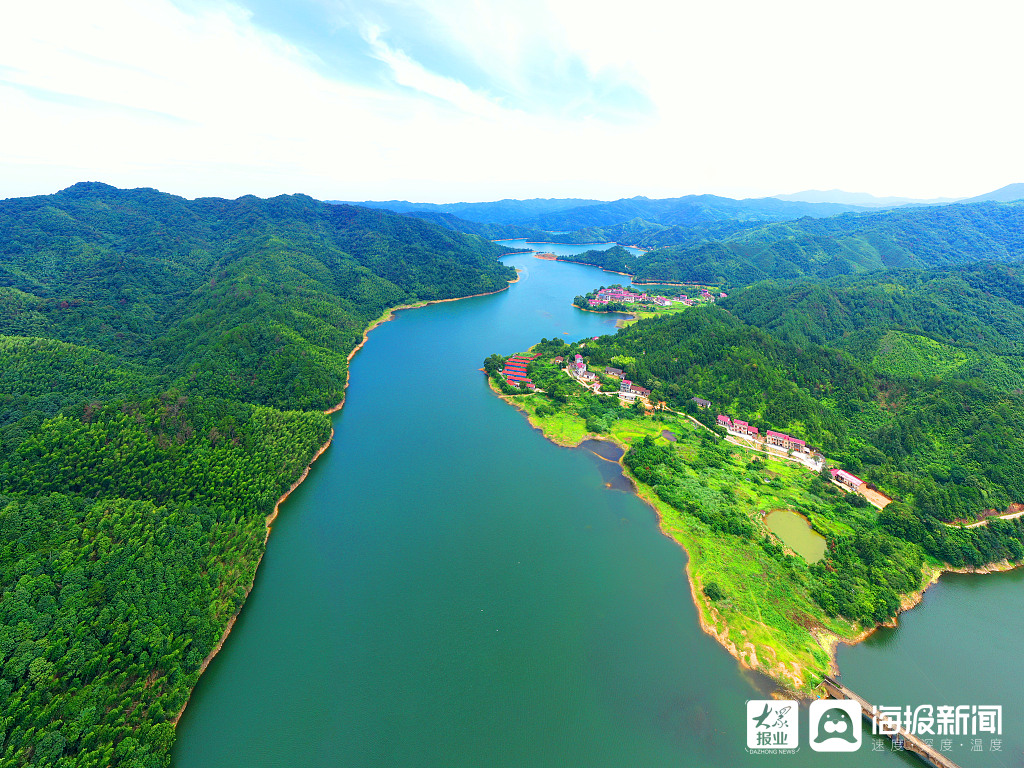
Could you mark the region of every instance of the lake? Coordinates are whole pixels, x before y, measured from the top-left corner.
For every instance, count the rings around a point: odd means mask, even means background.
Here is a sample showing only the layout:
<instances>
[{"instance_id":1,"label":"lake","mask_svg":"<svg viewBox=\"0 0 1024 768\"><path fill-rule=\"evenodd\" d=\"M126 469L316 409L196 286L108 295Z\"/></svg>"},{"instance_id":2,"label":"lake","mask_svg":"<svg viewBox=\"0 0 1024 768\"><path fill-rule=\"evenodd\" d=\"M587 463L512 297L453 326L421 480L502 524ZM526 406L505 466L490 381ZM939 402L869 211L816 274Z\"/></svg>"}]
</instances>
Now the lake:
<instances>
[{"instance_id":1,"label":"lake","mask_svg":"<svg viewBox=\"0 0 1024 768\"><path fill-rule=\"evenodd\" d=\"M501 245L511 248L539 252L552 253L556 255L572 255L585 252L589 250L607 250L615 246L615 242L582 244L566 244L528 241L524 239L509 239L496 241ZM636 257L642 254L646 251L630 246L622 246Z\"/></svg>"},{"instance_id":2,"label":"lake","mask_svg":"<svg viewBox=\"0 0 1024 768\"><path fill-rule=\"evenodd\" d=\"M250 597L227 643L202 677L180 725L172 763L177 768L392 766L460 768L491 766L622 768L825 764L806 745L806 708L800 754L772 757L745 753L745 700L765 696L765 680L741 669L719 644L700 630L686 578L684 550L660 533L654 512L618 481L618 466L585 447L565 450L549 442L517 411L494 396L479 369L487 354L520 352L542 337L576 338L614 332L614 317L575 310L572 297L608 280L597 268L516 255L505 259L522 270L521 280L502 293L406 311L373 331L352 364L346 407L334 417L335 441L282 508ZM900 676L877 671L875 659L906 666L909 659L938 675L947 667L941 642L905 650L878 634L879 641L840 653L848 685L896 704L906 690ZM914 758L867 750L828 757L828 766L920 766ZM993 590L1015 607L1022 588L1013 575L972 579L969 596ZM970 679L959 690L969 703L1009 702L1016 679L995 677L993 689L976 700ZM974 645L984 664L997 670L1006 647L979 630ZM945 582L929 594L919 619L926 635L937 630L928 620L948 596ZM979 616L966 596L949 614L966 625ZM1020 731L1016 709L1007 724Z\"/></svg>"}]
</instances>

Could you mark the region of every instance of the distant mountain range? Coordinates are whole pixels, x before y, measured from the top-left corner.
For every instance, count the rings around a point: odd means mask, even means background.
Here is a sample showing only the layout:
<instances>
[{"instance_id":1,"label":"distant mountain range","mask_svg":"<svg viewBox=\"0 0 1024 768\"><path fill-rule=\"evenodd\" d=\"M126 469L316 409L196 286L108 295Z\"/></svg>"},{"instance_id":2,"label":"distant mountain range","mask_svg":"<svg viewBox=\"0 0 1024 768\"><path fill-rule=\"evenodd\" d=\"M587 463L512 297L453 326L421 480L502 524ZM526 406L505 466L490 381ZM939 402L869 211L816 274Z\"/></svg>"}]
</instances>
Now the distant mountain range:
<instances>
[{"instance_id":1,"label":"distant mountain range","mask_svg":"<svg viewBox=\"0 0 1024 768\"><path fill-rule=\"evenodd\" d=\"M636 197L607 202L589 199L557 199L503 200L495 202L432 204L403 201L364 201L351 204L386 210L429 221L454 231L475 234L492 240L512 238L570 243L608 242L613 241L651 249L733 240L744 230L755 230L766 225L804 219L824 220L842 214L864 215L916 208L942 208L950 205L1024 200L1024 184L1012 184L987 194L956 201L947 198L919 199L899 197L876 197L870 194L811 190L790 195L739 200L711 195L698 195L661 199Z\"/></svg>"},{"instance_id":2,"label":"distant mountain range","mask_svg":"<svg viewBox=\"0 0 1024 768\"><path fill-rule=\"evenodd\" d=\"M827 277L890 269L927 269L986 260L1008 262L1024 260L1024 203L985 202L974 204L900 208L816 219L810 218L714 232L706 228L702 238L694 238L671 247L653 249L636 259L630 271L638 282L721 284L734 287L769 278ZM563 260L585 261L584 257L567 257Z\"/></svg>"},{"instance_id":3,"label":"distant mountain range","mask_svg":"<svg viewBox=\"0 0 1024 768\"><path fill-rule=\"evenodd\" d=\"M867 207L833 203L814 203L785 201L770 197L739 200L711 195L691 195L677 198L657 199L637 197L607 202L594 200L564 199L505 200L486 203L427 204L404 201L362 201L349 204L411 215L448 225L455 223L439 217L439 213L478 223L516 226L545 231L559 231L618 226L636 220L667 227L680 226L686 227L701 226L723 221L758 222L786 221L807 216L822 218L848 212L867 211ZM328 201L339 205L343 201ZM513 234L502 234L508 237L518 236Z\"/></svg>"},{"instance_id":4,"label":"distant mountain range","mask_svg":"<svg viewBox=\"0 0 1024 768\"><path fill-rule=\"evenodd\" d=\"M957 202L957 198L943 198L921 199L894 196L878 197L867 193L849 192L837 189L827 191L817 190L807 190L791 194L775 195L776 199L795 202L844 204L870 208L888 208L909 205L939 205Z\"/></svg>"},{"instance_id":5,"label":"distant mountain range","mask_svg":"<svg viewBox=\"0 0 1024 768\"><path fill-rule=\"evenodd\" d=\"M1015 183L985 194L969 198L942 198L920 199L901 197L879 197L866 193L848 192L836 189L826 191L810 190L784 195L774 195L777 200L797 202L845 204L873 208L887 208L907 206L943 205L952 203L1009 202L1024 199L1024 183Z\"/></svg>"},{"instance_id":6,"label":"distant mountain range","mask_svg":"<svg viewBox=\"0 0 1024 768\"><path fill-rule=\"evenodd\" d=\"M1009 202L1019 200L1024 200L1024 183L1015 183L1003 187L992 192L958 201L961 203L973 203L990 201L997 202Z\"/></svg>"},{"instance_id":7,"label":"distant mountain range","mask_svg":"<svg viewBox=\"0 0 1024 768\"><path fill-rule=\"evenodd\" d=\"M473 203L461 202L439 204L429 203L419 203L399 200L381 201L345 201L331 200L326 202L337 204L348 204L406 214L413 212L418 213L444 214L453 215L469 221L492 224L526 224L539 216L569 209L581 208L592 205L605 205L605 201L585 199L538 199L523 200L507 199L498 201Z\"/></svg>"}]
</instances>

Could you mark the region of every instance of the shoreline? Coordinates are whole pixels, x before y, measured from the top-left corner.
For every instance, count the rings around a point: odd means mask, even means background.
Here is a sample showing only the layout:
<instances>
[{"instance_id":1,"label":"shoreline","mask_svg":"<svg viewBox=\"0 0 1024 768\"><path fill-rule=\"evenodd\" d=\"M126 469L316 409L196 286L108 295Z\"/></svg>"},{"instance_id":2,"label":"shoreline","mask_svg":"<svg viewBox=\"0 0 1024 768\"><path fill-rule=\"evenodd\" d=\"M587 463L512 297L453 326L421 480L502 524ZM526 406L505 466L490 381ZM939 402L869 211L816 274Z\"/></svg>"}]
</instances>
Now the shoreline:
<instances>
[{"instance_id":1,"label":"shoreline","mask_svg":"<svg viewBox=\"0 0 1024 768\"><path fill-rule=\"evenodd\" d=\"M864 630L852 639L847 640L826 632L814 633L830 657L830 674L838 672L836 656L839 645L856 645L869 637L881 628L896 629L901 614L914 608L923 601L925 593L946 574L979 575L1008 572L1024 567L1024 561L1015 564L1005 559L977 567L972 566L956 567L945 564L940 566L925 564L922 573L923 583L920 588L902 596L899 608L891 619Z\"/></svg>"},{"instance_id":2,"label":"shoreline","mask_svg":"<svg viewBox=\"0 0 1024 768\"><path fill-rule=\"evenodd\" d=\"M633 312L620 310L597 310L584 308L574 304L570 305L581 311L589 312L599 314L616 314L625 315L634 320L637 320L637 314Z\"/></svg>"},{"instance_id":3,"label":"shoreline","mask_svg":"<svg viewBox=\"0 0 1024 768\"><path fill-rule=\"evenodd\" d=\"M222 648L230 635L237 620L255 585L255 581L258 570L266 551L266 546L270 536L272 526L280 511L280 507L295 490L300 486L310 473L313 465L326 451L330 446L333 440L335 432L332 426L330 434L324 444L318 449L300 475L276 502L272 511L265 519L265 531L264 548L255 564L253 580L248 586L245 592L245 597L234 613L228 620L226 627L216 645L204 659L199 666L197 682L212 661ZM176 727L188 706L194 691L194 686L180 711L170 722Z\"/></svg>"},{"instance_id":4,"label":"shoreline","mask_svg":"<svg viewBox=\"0 0 1024 768\"><path fill-rule=\"evenodd\" d=\"M801 699L810 699L814 696L805 688L787 684L772 674L773 669L759 663L755 646L748 641L741 649L726 633L725 638L704 614L706 610L713 616L715 612L713 602L698 593L696 581L691 570L693 555L686 544L667 530L657 502L649 497L619 458L618 462L625 477L630 481L635 495L655 511L660 532L683 550L687 558L685 570L692 599L702 631L713 638L737 661L741 668L768 678L775 684ZM939 566L926 563L922 571L923 583L919 589L902 596L900 606L892 619L863 630L852 638L842 637L820 627L809 631L829 658L828 673L838 673L837 651L840 644L852 646L863 641L881 628L897 628L900 614L917 606L922 602L926 591L936 583L943 574L984 574L1010 571L1024 566L1024 561L1015 564L1005 560L978 567L968 566L963 567ZM577 442L560 440L545 434L543 428L536 423L528 410L496 388L489 375L488 383L495 394L522 412L532 428L540 432L545 439L561 447L573 448L590 439L612 442L623 449L623 456L630 447L613 438L587 433ZM803 680L782 665L782 676L794 683Z\"/></svg>"},{"instance_id":5,"label":"shoreline","mask_svg":"<svg viewBox=\"0 0 1024 768\"><path fill-rule=\"evenodd\" d=\"M280 507L288 498L306 479L316 461L323 455L333 442L335 432L333 425L325 443L318 449L300 475L276 502L272 511L265 519L265 529L264 548L255 564L253 580L246 589L244 598L238 608L228 620L226 627L216 645L200 664L196 683L225 644L254 587L259 567L266 552L272 526L280 511ZM346 356L349 363L367 341L369 332L383 323L393 319L395 312L399 310L419 308L430 304L441 303L495 294L508 289L508 286L520 280L518 272L515 280L510 280L504 288L493 291L460 297L419 302L390 308L364 330L362 341ZM180 711L169 721L175 729L184 714L195 690L193 685ZM341 402L323 411L324 415L330 415L340 410L344 406L345 398L344 393ZM344 390L347 390L350 378L350 372L347 367Z\"/></svg>"},{"instance_id":6,"label":"shoreline","mask_svg":"<svg viewBox=\"0 0 1024 768\"><path fill-rule=\"evenodd\" d=\"M748 660L734 642L722 636L704 615L704 609L715 610L708 600L699 596L695 579L691 570L693 556L688 547L668 531L658 505L640 486L620 458L616 463L620 466L623 476L627 478L632 486L634 495L650 507L654 512L658 521L658 531L684 551L687 560L685 571L692 601L697 614L698 621L702 631L716 640L739 664L743 668L754 673L769 676L764 670L752 665L751 661L757 662L755 650L751 643L748 652L754 659ZM629 447L610 437L587 433L578 442L562 441L544 434L543 428L534 422L529 412L495 387L494 383L488 375L488 383L494 393L523 413L531 427L540 432L545 439L560 447L571 448L579 447L585 440L598 440L615 444L623 450L623 457ZM802 698L808 695L798 690L786 688ZM778 679L771 678L776 685L783 685Z\"/></svg>"},{"instance_id":7,"label":"shoreline","mask_svg":"<svg viewBox=\"0 0 1024 768\"><path fill-rule=\"evenodd\" d=\"M519 240L523 240L529 245L542 245L549 244L579 246L596 245L609 245L618 246L624 248L633 248L644 253L647 253L655 249L649 248L644 248L636 245L619 243L615 241L611 241L587 243L570 243L551 241L532 241L525 238L504 238L492 240L489 242L498 243L509 242Z\"/></svg>"},{"instance_id":8,"label":"shoreline","mask_svg":"<svg viewBox=\"0 0 1024 768\"><path fill-rule=\"evenodd\" d=\"M367 343L370 332L384 323L393 319L397 311L419 308L430 305L496 294L508 290L508 286L519 281L520 276L517 270L517 275L514 280L510 280L506 286L493 291L452 298L423 301L398 306L387 309L382 315L368 325L363 334L362 339L353 349L345 359L348 365L359 350ZM330 415L340 410L343 406L346 398L344 393L341 401L322 412L326 415ZM346 371L346 378L343 392L347 392L350 378L350 371L347 364Z\"/></svg>"}]
</instances>

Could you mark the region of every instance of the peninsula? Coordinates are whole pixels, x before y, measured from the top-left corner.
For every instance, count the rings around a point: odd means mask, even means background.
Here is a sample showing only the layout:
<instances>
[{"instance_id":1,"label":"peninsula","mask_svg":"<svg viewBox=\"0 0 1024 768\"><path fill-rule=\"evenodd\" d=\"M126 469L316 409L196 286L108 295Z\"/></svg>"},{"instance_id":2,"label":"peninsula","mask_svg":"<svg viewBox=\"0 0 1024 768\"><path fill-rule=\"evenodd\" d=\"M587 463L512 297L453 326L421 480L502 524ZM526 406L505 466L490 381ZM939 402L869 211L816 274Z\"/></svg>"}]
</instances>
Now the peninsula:
<instances>
[{"instance_id":1,"label":"peninsula","mask_svg":"<svg viewBox=\"0 0 1024 768\"><path fill-rule=\"evenodd\" d=\"M856 642L920 600L922 592L944 571L984 572L1015 567L1023 557L1024 527L1015 508L1001 514L985 505L969 523L930 511L927 492L909 493L902 475L896 475L877 441L889 431L872 432L863 414L884 405L894 394L892 380L848 357L803 343L799 349L737 320L730 311L707 301L670 316L643 320L615 334L572 342L544 339L515 359L517 381L500 355L484 362L494 390L528 415L531 422L559 445L576 445L587 438L609 439L623 447L622 467L640 495L657 511L663 532L681 544L689 554L688 575L703 627L747 667L765 672L787 688L806 696L835 666L834 650L838 642ZM904 383L899 392L917 419L938 403L912 381ZM784 513L802 524L775 532L771 522ZM801 538L817 537L824 545L816 556L803 550ZM903 457L904 463L936 459L922 452Z\"/></svg>"}]
</instances>

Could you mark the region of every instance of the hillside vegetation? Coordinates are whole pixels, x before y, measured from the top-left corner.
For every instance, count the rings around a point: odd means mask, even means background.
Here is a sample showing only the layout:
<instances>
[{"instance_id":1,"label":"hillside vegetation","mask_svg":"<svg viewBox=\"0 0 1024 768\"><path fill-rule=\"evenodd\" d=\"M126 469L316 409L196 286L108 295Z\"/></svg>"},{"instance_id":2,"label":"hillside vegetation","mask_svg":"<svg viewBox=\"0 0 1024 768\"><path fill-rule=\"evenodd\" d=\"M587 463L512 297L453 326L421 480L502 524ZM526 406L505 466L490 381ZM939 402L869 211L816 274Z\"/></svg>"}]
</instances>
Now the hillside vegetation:
<instances>
[{"instance_id":1,"label":"hillside vegetation","mask_svg":"<svg viewBox=\"0 0 1024 768\"><path fill-rule=\"evenodd\" d=\"M0 201L0 601L0 765L166 766L174 736L171 720L181 711L207 657L247 595L264 547L265 519L332 432L324 410L343 399L348 357L371 322L395 305L499 290L516 274L496 260L503 248L416 219L347 206L333 206L302 197L187 200L151 190L124 190L90 182L50 196Z\"/></svg>"},{"instance_id":2,"label":"hillside vegetation","mask_svg":"<svg viewBox=\"0 0 1024 768\"><path fill-rule=\"evenodd\" d=\"M767 279L823 278L889 269L929 269L986 260L1012 262L1024 258L1024 203L984 203L976 204L907 208L859 214L850 213L826 218L810 218L766 224L758 227L723 225L717 230L694 231L680 228L676 233L660 230L630 241L644 248L667 244L676 235L680 244L652 249L637 260L631 274L640 282L691 282L735 287Z\"/></svg>"},{"instance_id":3,"label":"hillside vegetation","mask_svg":"<svg viewBox=\"0 0 1024 768\"><path fill-rule=\"evenodd\" d=\"M768 330L778 337L799 344L809 342L839 347L894 378L937 376L958 379L980 378L1002 390L1024 389L1024 280L1018 266L984 262L957 267L923 271L897 270L886 273L838 277L827 280L765 281L732 293L721 305L749 324Z\"/></svg>"},{"instance_id":4,"label":"hillside vegetation","mask_svg":"<svg viewBox=\"0 0 1024 768\"><path fill-rule=\"evenodd\" d=\"M956 523L1024 501L1024 449L1018 436L1024 428L1024 397L974 377L963 380L904 372L897 377L877 363L793 333L787 339L745 322L719 305L703 305L661 318L643 319L613 334L571 343L544 339L530 349L539 355L526 372L544 394L519 395L505 389L547 434L571 436L574 443L589 434L608 435L629 447L623 460L638 484L638 491L659 509L663 527L691 552L691 574L705 623L737 656L797 688L813 684L828 667L821 639L830 633L846 638L895 615L905 595L920 588L925 563L964 567L1024 559L1024 519L996 520L968 529ZM837 490L825 468L819 475L722 442L725 432L715 423L718 412L748 421L763 434L771 428L805 439L837 466L854 472L894 498L880 513L860 495ZM685 421L658 411L645 417L639 401L626 410L617 403L618 380L599 376L605 396L586 392L549 361L557 355L569 360L579 353L593 372L616 366L629 381L652 390L649 399L703 422L707 429L694 431ZM811 564L780 546L764 525L763 516L776 508L800 511L826 540L825 557ZM890 339L913 335L885 327L878 319L867 327ZM752 310L756 285L734 303ZM495 376L505 359L491 356L484 367ZM760 317L788 317L784 301ZM698 410L692 397L711 400L713 410ZM907 322L926 323L925 313L908 315ZM669 442L659 430L670 423L674 436Z\"/></svg>"}]
</instances>

